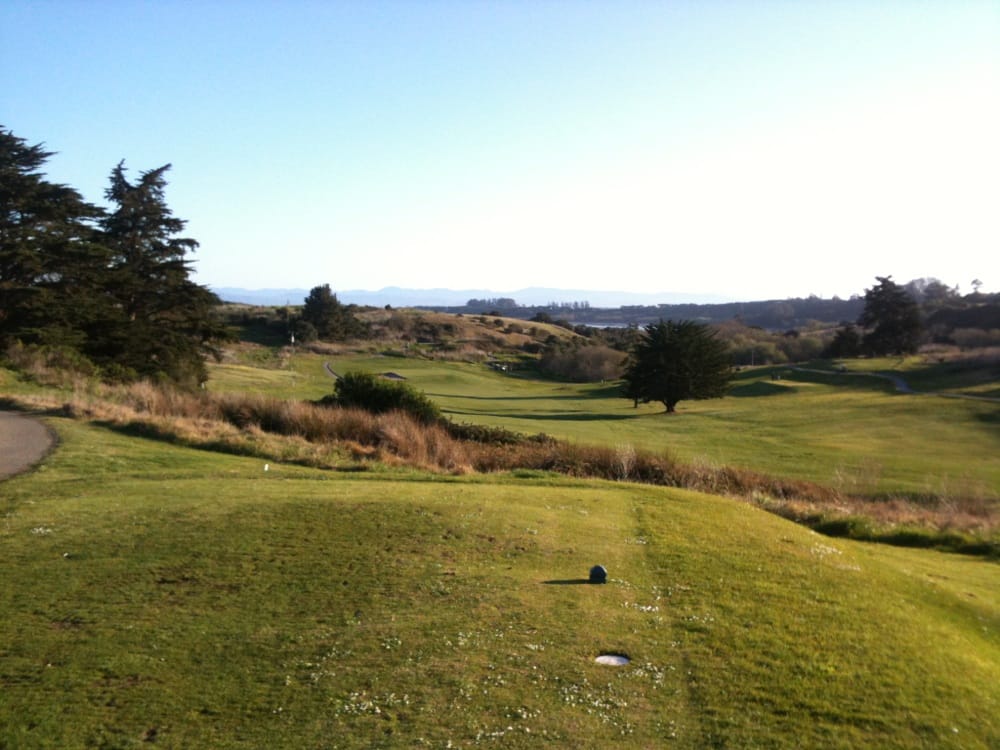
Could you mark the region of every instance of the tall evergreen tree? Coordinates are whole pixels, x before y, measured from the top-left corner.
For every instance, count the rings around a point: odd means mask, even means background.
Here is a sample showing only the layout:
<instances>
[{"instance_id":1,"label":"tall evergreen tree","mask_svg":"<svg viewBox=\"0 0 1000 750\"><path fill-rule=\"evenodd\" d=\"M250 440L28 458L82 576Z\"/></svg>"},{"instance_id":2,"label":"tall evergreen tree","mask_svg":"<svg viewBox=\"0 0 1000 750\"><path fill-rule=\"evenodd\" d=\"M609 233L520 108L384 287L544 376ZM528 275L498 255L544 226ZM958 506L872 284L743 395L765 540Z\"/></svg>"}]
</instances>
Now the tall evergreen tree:
<instances>
[{"instance_id":1,"label":"tall evergreen tree","mask_svg":"<svg viewBox=\"0 0 1000 750\"><path fill-rule=\"evenodd\" d=\"M878 284L865 291L865 306L858 323L867 330L863 338L864 349L870 354L879 355L912 353L917 350L922 329L921 315L918 305L902 286L897 284L889 277L876 277Z\"/></svg>"},{"instance_id":2,"label":"tall evergreen tree","mask_svg":"<svg viewBox=\"0 0 1000 750\"><path fill-rule=\"evenodd\" d=\"M340 340L363 334L365 327L337 297L328 284L324 284L311 289L305 300L300 319L313 326L318 337L325 340Z\"/></svg>"},{"instance_id":3,"label":"tall evergreen tree","mask_svg":"<svg viewBox=\"0 0 1000 750\"><path fill-rule=\"evenodd\" d=\"M827 347L824 354L830 358L858 357L862 351L862 337L855 326L849 323L842 323Z\"/></svg>"},{"instance_id":4,"label":"tall evergreen tree","mask_svg":"<svg viewBox=\"0 0 1000 750\"><path fill-rule=\"evenodd\" d=\"M75 189L48 181L41 169L52 154L39 144L29 146L26 141L0 128L0 341L18 340L23 342L81 348L94 324L106 315L107 299L100 293L101 279L107 267L108 253L99 241L96 222L103 214L101 209L84 201Z\"/></svg>"},{"instance_id":5,"label":"tall evergreen tree","mask_svg":"<svg viewBox=\"0 0 1000 750\"><path fill-rule=\"evenodd\" d=\"M179 236L187 223L173 215L165 200L167 165L141 173L139 180L133 183L126 176L124 164L120 163L112 172L106 196L115 208L103 221L104 241L113 253L108 279L110 292L116 303L116 314L108 322L103 336L95 341L91 353L95 360L116 370L122 377L145 376L163 377L187 385L193 385L206 379L205 357L214 352L213 342L225 336L225 329L212 315L213 308L219 301L215 294L190 280L191 264L186 256L199 246L195 240Z\"/></svg>"},{"instance_id":6,"label":"tall evergreen tree","mask_svg":"<svg viewBox=\"0 0 1000 750\"><path fill-rule=\"evenodd\" d=\"M730 355L725 344L706 326L693 321L661 321L647 326L633 349L623 377L623 395L636 403L656 401L662 402L668 412L674 412L677 403L683 400L696 400L722 397L726 392L733 375Z\"/></svg>"}]
</instances>

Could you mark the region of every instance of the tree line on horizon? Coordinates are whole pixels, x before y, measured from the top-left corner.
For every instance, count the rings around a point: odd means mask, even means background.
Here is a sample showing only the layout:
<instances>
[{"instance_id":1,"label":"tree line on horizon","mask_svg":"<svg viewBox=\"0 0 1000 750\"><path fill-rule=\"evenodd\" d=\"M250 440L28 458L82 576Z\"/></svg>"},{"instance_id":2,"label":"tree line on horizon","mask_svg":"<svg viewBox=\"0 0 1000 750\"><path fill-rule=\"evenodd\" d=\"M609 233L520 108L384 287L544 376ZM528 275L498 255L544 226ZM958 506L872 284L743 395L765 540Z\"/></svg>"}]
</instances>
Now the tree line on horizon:
<instances>
[{"instance_id":1,"label":"tree line on horizon","mask_svg":"<svg viewBox=\"0 0 1000 750\"><path fill-rule=\"evenodd\" d=\"M889 277L876 277L877 283L857 297L856 317L836 323L813 321L803 329L769 330L749 324L740 316L716 323L701 319L723 343L733 366L780 364L816 359L910 353L929 342L966 349L1000 345L1000 307L993 296L976 293L963 297L933 279L899 285ZM517 345L527 359L519 365L553 377L578 382L614 381L627 374L627 356L633 355L646 332L642 326L589 326L554 317L542 310L520 323L516 322L526 309L514 305L469 316L488 328L483 342L509 348L497 334L527 334L533 338ZM394 310L388 319L378 324L366 323L356 315L364 308L340 303L328 284L312 288L302 306L270 308L233 306L229 322L237 326L251 323L269 330L272 342L291 339L297 343L374 339L388 334L390 338L419 344L426 349L454 348L455 326L426 319L418 310L407 317ZM557 325L578 335L570 338L553 336L531 322ZM660 318L646 326L661 322L680 323L687 319Z\"/></svg>"},{"instance_id":2,"label":"tree line on horizon","mask_svg":"<svg viewBox=\"0 0 1000 750\"><path fill-rule=\"evenodd\" d=\"M233 336L216 294L191 280L191 256L198 242L183 235L186 222L173 215L165 199L167 164L130 179L123 161L113 167L105 194L108 210L86 202L74 188L49 182L41 169L52 154L0 128L0 352L12 346L32 346L58 353L68 364L112 380L162 379L192 387L206 380L206 358L218 352L218 345ZM982 295L975 280L973 294L963 296L935 279L920 279L901 286L888 277L876 277L878 284L850 300L801 300L705 305L660 305L653 308L623 307L618 312L630 322L602 330L569 320L608 312L583 303L553 303L545 308L520 306L509 297L468 301L471 306L496 306L487 314L561 325L582 335L585 343L605 346L581 370L578 343L550 342L532 345L544 368L585 378L591 370L604 379L622 373L614 351L635 355L641 339L635 316L655 312L653 322L693 320L717 325L735 365L826 356L852 356L912 352L925 341L961 343L957 331L980 331L965 336L965 343L1000 344L1000 295ZM363 339L372 335L370 327L356 316L357 306L342 304L327 283L312 288L300 308L280 308L277 322L287 343L292 336L303 342ZM811 314L842 313L844 304L853 305L822 352L815 336L800 336L799 330L787 329L778 341L761 343L753 332L761 316L770 315L783 322ZM710 309L726 318L709 320L704 313Z\"/></svg>"},{"instance_id":3,"label":"tree line on horizon","mask_svg":"<svg viewBox=\"0 0 1000 750\"><path fill-rule=\"evenodd\" d=\"M586 301L552 302L544 305L519 303L513 298L474 298L459 306L415 306L420 309L467 314L493 314L538 321L609 327L641 326L662 319L688 319L711 323L723 323L733 320L771 330L799 329L821 323L834 324L857 320L864 309L864 294L860 291L847 299L811 296L746 302L682 303L663 303L652 305L624 305L617 307L596 307ZM950 287L937 279L924 277L901 284L905 292L918 303L927 331L940 338L941 329L955 327L997 329L995 312L1000 303L1000 294L980 293L981 281L973 280L971 293L963 295L957 287Z\"/></svg>"}]
</instances>

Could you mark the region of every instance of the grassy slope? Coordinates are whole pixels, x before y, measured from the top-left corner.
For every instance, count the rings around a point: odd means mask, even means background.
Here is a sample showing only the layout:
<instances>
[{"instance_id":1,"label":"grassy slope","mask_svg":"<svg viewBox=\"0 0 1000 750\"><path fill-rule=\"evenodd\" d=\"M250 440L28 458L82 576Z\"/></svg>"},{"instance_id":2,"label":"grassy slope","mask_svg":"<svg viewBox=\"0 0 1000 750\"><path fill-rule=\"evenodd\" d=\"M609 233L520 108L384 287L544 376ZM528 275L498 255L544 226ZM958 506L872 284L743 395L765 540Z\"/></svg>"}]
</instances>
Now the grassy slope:
<instances>
[{"instance_id":1,"label":"grassy slope","mask_svg":"<svg viewBox=\"0 0 1000 750\"><path fill-rule=\"evenodd\" d=\"M916 355L911 356L848 361L850 372L882 373L891 372L904 378L909 386L917 391L930 392L942 392L1000 398L1000 383L996 364L991 362L988 354L984 354L981 361L949 362L929 362L925 357Z\"/></svg>"},{"instance_id":2,"label":"grassy slope","mask_svg":"<svg viewBox=\"0 0 1000 750\"><path fill-rule=\"evenodd\" d=\"M443 480L414 473L365 478L276 465L265 473L260 462L180 448L55 419L64 444L38 471L0 485L0 547L5 577L0 592L0 747L129 747L154 737L160 747L548 746L606 747L623 738L633 747L996 747L1000 741L1000 592L995 564L933 553L834 542L745 505L680 491L626 485L493 477ZM618 670L592 663L601 651L626 652L634 663ZM599 561L613 579L606 587L576 584Z\"/></svg>"},{"instance_id":3,"label":"grassy slope","mask_svg":"<svg viewBox=\"0 0 1000 750\"><path fill-rule=\"evenodd\" d=\"M746 467L774 475L812 480L848 491L996 497L1000 491L1000 407L993 403L895 393L890 383L878 379L831 377L782 369L782 380L771 381L770 370L745 371L739 375L730 398L681 404L677 415L665 416L661 406L648 405L635 409L610 385L580 385L516 377L494 372L482 365L385 357L342 357L332 360L333 369L399 373L430 396L456 421L501 425L527 433L540 432L593 444L629 444L655 450L667 450L682 459ZM323 369L324 357L302 354L293 360L292 372L228 367L213 369L211 388L219 390L255 389L316 399L332 390L332 380Z\"/></svg>"}]
</instances>

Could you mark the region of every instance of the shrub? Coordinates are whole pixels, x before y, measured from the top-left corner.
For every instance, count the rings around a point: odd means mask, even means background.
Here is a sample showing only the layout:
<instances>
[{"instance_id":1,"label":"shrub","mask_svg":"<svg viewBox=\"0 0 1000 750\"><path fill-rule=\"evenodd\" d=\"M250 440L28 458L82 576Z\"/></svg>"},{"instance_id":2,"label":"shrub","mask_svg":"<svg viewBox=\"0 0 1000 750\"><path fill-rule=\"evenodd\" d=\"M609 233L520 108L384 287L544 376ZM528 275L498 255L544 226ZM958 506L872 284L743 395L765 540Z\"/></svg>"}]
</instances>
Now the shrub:
<instances>
[{"instance_id":1,"label":"shrub","mask_svg":"<svg viewBox=\"0 0 1000 750\"><path fill-rule=\"evenodd\" d=\"M621 352L602 345L572 347L554 346L543 352L539 365L542 371L552 376L579 382L596 382L616 379L621 377L625 355Z\"/></svg>"},{"instance_id":2,"label":"shrub","mask_svg":"<svg viewBox=\"0 0 1000 750\"><path fill-rule=\"evenodd\" d=\"M298 319L293 325L293 332L297 340L302 343L310 343L318 339L318 332L316 328L311 322L302 319Z\"/></svg>"},{"instance_id":3,"label":"shrub","mask_svg":"<svg viewBox=\"0 0 1000 750\"><path fill-rule=\"evenodd\" d=\"M26 377L42 384L72 386L76 379L92 377L99 369L84 355L72 348L55 346L24 345L20 342L14 342L4 352L6 361Z\"/></svg>"},{"instance_id":4,"label":"shrub","mask_svg":"<svg viewBox=\"0 0 1000 750\"><path fill-rule=\"evenodd\" d=\"M505 445L519 443L525 438L521 435L502 427L464 423L457 423L449 421L446 426L447 431L455 439L488 444Z\"/></svg>"},{"instance_id":5,"label":"shrub","mask_svg":"<svg viewBox=\"0 0 1000 750\"><path fill-rule=\"evenodd\" d=\"M342 407L356 407L378 414L394 411L403 411L425 425L442 421L440 409L424 394L407 383L386 380L372 373L348 372L337 380L333 397L324 400L324 402L332 401Z\"/></svg>"},{"instance_id":6,"label":"shrub","mask_svg":"<svg viewBox=\"0 0 1000 750\"><path fill-rule=\"evenodd\" d=\"M952 333L951 337L954 342L963 349L972 348L982 348L1000 345L1000 329L994 329L988 330L972 328L956 328Z\"/></svg>"},{"instance_id":7,"label":"shrub","mask_svg":"<svg viewBox=\"0 0 1000 750\"><path fill-rule=\"evenodd\" d=\"M803 362L818 358L822 355L825 345L823 340L818 336L799 336L793 337L786 337L778 346L788 360L794 362Z\"/></svg>"},{"instance_id":8,"label":"shrub","mask_svg":"<svg viewBox=\"0 0 1000 750\"><path fill-rule=\"evenodd\" d=\"M835 537L844 537L853 539L866 540L871 539L875 533L871 522L868 518L853 516L824 519L812 525L814 530L825 535Z\"/></svg>"}]
</instances>

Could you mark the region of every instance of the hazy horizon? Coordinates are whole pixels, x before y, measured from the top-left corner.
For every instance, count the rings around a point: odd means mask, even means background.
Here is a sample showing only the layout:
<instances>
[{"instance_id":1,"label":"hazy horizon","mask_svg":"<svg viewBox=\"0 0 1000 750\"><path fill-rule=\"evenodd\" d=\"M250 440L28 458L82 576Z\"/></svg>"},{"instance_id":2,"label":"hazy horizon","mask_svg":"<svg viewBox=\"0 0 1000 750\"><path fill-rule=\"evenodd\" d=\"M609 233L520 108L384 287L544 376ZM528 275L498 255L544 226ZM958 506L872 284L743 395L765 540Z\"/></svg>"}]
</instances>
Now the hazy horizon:
<instances>
[{"instance_id":1,"label":"hazy horizon","mask_svg":"<svg viewBox=\"0 0 1000 750\"><path fill-rule=\"evenodd\" d=\"M389 286L376 289L331 289L342 302L362 304L406 304L428 306L460 306L472 298L484 299L511 298L519 305L533 306L554 303L586 302L595 307L610 306L617 307L630 304L680 304L684 303L711 304L741 301L716 296L665 292L640 293L617 290L598 290L564 289L548 287L525 287L517 289L498 290L483 288L456 289L445 287L417 288ZM249 301L267 299L267 304L300 304L312 287L245 288L226 285L209 285L227 301ZM223 296L221 292L232 292L232 300ZM291 294L299 295L289 300Z\"/></svg>"},{"instance_id":2,"label":"hazy horizon","mask_svg":"<svg viewBox=\"0 0 1000 750\"><path fill-rule=\"evenodd\" d=\"M339 289L330 287L341 302L377 306L388 304L396 306L460 307L471 299L491 299L510 298L521 307L545 306L551 303L561 304L586 303L595 308L615 308L633 305L643 306L692 304L699 305L715 305L766 302L810 298L808 294L795 294L780 298L744 299L724 297L717 295L658 292L646 293L607 289L564 289L548 287L526 287L517 289L499 290L479 288L457 289L443 287L415 288L392 286L375 289ZM302 304L312 287L273 287L251 288L222 285L209 285L224 301L273 306ZM864 295L862 290L855 294L843 297L833 295L821 299L849 300Z\"/></svg>"},{"instance_id":3,"label":"hazy horizon","mask_svg":"<svg viewBox=\"0 0 1000 750\"><path fill-rule=\"evenodd\" d=\"M878 275L904 282L930 276L966 293L978 277L986 292L1000 289L995 259L1000 253L1000 3L981 0L798 2L576 2L489 3L461 0L342 2L223 0L207 4L6 0L0 7L0 126L58 153L44 168L48 176L100 204L111 169L123 158L131 175L169 163L167 202L201 246L193 257L196 281L210 286L307 288L329 282L334 289L539 287L692 294L746 300L859 295Z\"/></svg>"}]
</instances>

